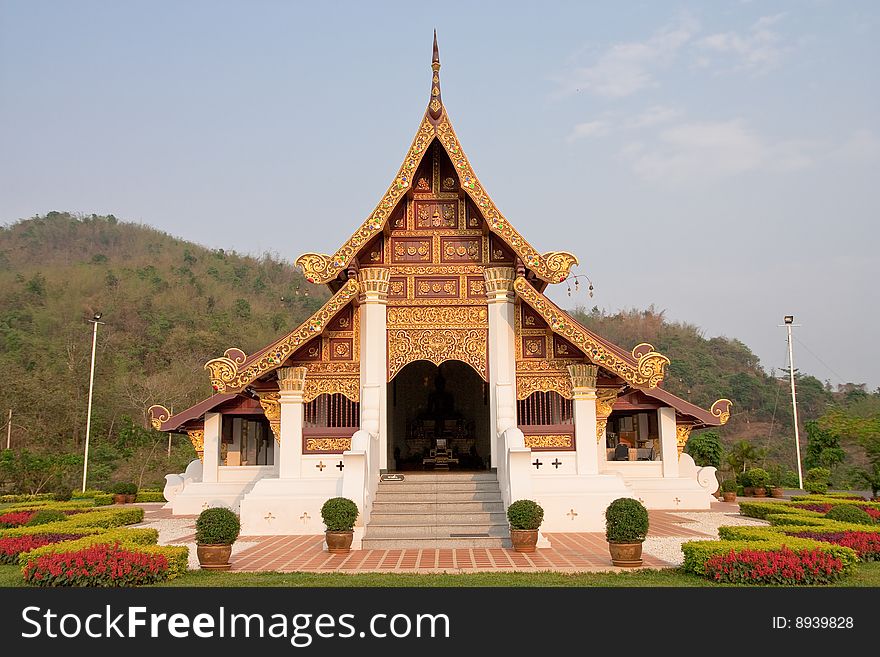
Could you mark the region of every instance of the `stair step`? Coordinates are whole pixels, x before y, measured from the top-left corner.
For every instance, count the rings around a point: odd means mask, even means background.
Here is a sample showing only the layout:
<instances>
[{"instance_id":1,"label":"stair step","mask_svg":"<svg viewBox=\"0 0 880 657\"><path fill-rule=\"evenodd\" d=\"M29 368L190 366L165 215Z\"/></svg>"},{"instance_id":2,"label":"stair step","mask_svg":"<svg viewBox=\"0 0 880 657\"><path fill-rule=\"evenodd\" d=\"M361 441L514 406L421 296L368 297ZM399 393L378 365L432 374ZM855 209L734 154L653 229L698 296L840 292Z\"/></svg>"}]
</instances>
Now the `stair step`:
<instances>
[{"instance_id":1,"label":"stair step","mask_svg":"<svg viewBox=\"0 0 880 657\"><path fill-rule=\"evenodd\" d=\"M401 474L402 481L380 481L371 508L371 515L365 530L363 545L365 549L506 547L510 545L508 525L497 476L490 472L448 473L421 472Z\"/></svg>"},{"instance_id":2,"label":"stair step","mask_svg":"<svg viewBox=\"0 0 880 657\"><path fill-rule=\"evenodd\" d=\"M380 478L380 483L400 483L412 481L427 482L478 481L488 481L497 482L497 478L496 474L488 472L449 472L445 473L423 472L406 472L404 473L396 473L403 477L403 482L384 481Z\"/></svg>"},{"instance_id":3,"label":"stair step","mask_svg":"<svg viewBox=\"0 0 880 657\"><path fill-rule=\"evenodd\" d=\"M411 525L375 525L372 521L366 529L364 538L416 538L437 539L483 537L509 537L509 529L507 524L483 524Z\"/></svg>"},{"instance_id":4,"label":"stair step","mask_svg":"<svg viewBox=\"0 0 880 657\"><path fill-rule=\"evenodd\" d=\"M425 512L377 512L373 511L369 525L386 526L437 525L478 523L506 525L508 521L505 513L498 511L481 511L446 513L438 513L433 511Z\"/></svg>"},{"instance_id":5,"label":"stair step","mask_svg":"<svg viewBox=\"0 0 880 657\"><path fill-rule=\"evenodd\" d=\"M405 481L403 482L383 482L379 484L377 489L379 493L388 492L396 493L437 492L498 492L498 483L494 481L461 481L439 482Z\"/></svg>"},{"instance_id":6,"label":"stair step","mask_svg":"<svg viewBox=\"0 0 880 657\"><path fill-rule=\"evenodd\" d=\"M510 538L492 537L476 537L474 538L458 538L436 539L427 540L423 538L363 538L362 549L381 549L385 550L394 549L457 549L480 548L511 548Z\"/></svg>"},{"instance_id":7,"label":"stair step","mask_svg":"<svg viewBox=\"0 0 880 657\"><path fill-rule=\"evenodd\" d=\"M435 500L415 501L408 500L390 501L378 499L372 505L371 515L395 511L409 513L462 513L481 512L504 513L503 504L500 499L494 501L490 500L439 501Z\"/></svg>"},{"instance_id":8,"label":"stair step","mask_svg":"<svg viewBox=\"0 0 880 657\"><path fill-rule=\"evenodd\" d=\"M493 491L457 491L447 492L443 491L433 492L419 491L415 492L401 491L377 491L376 501L391 502L406 501L447 501L451 502L480 501L501 501L501 493L497 489Z\"/></svg>"}]
</instances>

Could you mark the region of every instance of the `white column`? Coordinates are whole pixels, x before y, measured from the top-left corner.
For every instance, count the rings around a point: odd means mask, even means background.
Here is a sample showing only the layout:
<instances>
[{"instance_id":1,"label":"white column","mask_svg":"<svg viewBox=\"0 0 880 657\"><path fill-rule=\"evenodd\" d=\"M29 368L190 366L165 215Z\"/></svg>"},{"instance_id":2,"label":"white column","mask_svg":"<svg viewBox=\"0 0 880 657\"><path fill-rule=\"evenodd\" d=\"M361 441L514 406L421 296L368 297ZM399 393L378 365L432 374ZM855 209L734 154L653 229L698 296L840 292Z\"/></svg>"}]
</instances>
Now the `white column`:
<instances>
[{"instance_id":1,"label":"white column","mask_svg":"<svg viewBox=\"0 0 880 657\"><path fill-rule=\"evenodd\" d=\"M222 415L219 413L206 413L204 424L204 445L202 482L218 482L219 455L222 427Z\"/></svg>"},{"instance_id":2,"label":"white column","mask_svg":"<svg viewBox=\"0 0 880 657\"><path fill-rule=\"evenodd\" d=\"M513 283L515 279L515 269L511 267L489 267L484 270L485 285L488 302L488 343L489 397L491 466L497 467L499 457L496 453L496 447L499 424L498 386L509 386L515 389L515 333L514 329L515 311L515 296L513 290Z\"/></svg>"},{"instance_id":3,"label":"white column","mask_svg":"<svg viewBox=\"0 0 880 657\"><path fill-rule=\"evenodd\" d=\"M359 311L360 315L360 379L361 393L360 412L362 420L362 428L367 429L364 423L368 418L373 419L378 418L379 452L379 469L388 470L387 418L386 409L387 387L387 321L386 308L390 274L390 270L381 268L364 268L359 271L361 290ZM365 388L378 388L378 395L363 394Z\"/></svg>"},{"instance_id":4,"label":"white column","mask_svg":"<svg viewBox=\"0 0 880 657\"><path fill-rule=\"evenodd\" d=\"M280 433L278 462L279 468L279 479L301 478L303 431L303 402L306 367L284 367L277 370L279 384L280 406Z\"/></svg>"},{"instance_id":5,"label":"white column","mask_svg":"<svg viewBox=\"0 0 880 657\"><path fill-rule=\"evenodd\" d=\"M677 442L675 409L668 407L658 408L658 425L661 445L662 463L663 477L679 477L679 470Z\"/></svg>"},{"instance_id":6,"label":"white column","mask_svg":"<svg viewBox=\"0 0 880 657\"><path fill-rule=\"evenodd\" d=\"M572 383L577 475L593 475L598 474L598 455L595 444L597 433L596 384L597 366L587 364L575 364L568 367Z\"/></svg>"}]
</instances>

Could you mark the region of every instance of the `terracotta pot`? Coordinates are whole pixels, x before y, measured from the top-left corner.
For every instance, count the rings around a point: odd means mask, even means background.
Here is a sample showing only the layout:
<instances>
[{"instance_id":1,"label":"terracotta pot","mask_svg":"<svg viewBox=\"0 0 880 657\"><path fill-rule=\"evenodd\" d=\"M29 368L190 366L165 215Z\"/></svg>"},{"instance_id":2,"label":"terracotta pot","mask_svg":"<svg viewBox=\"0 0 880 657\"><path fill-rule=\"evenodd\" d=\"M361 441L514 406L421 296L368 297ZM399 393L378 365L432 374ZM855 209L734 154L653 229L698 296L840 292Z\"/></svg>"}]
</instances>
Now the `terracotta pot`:
<instances>
[{"instance_id":1,"label":"terracotta pot","mask_svg":"<svg viewBox=\"0 0 880 657\"><path fill-rule=\"evenodd\" d=\"M351 545L353 540L353 531L326 531L325 536L328 552L337 554L350 552Z\"/></svg>"},{"instance_id":2,"label":"terracotta pot","mask_svg":"<svg viewBox=\"0 0 880 657\"><path fill-rule=\"evenodd\" d=\"M613 564L617 566L628 567L636 567L642 565L642 542L630 543L618 543L608 542L609 549Z\"/></svg>"},{"instance_id":3,"label":"terracotta pot","mask_svg":"<svg viewBox=\"0 0 880 657\"><path fill-rule=\"evenodd\" d=\"M770 490L770 496L773 498L784 498L784 491L782 487L772 487Z\"/></svg>"},{"instance_id":4,"label":"terracotta pot","mask_svg":"<svg viewBox=\"0 0 880 657\"><path fill-rule=\"evenodd\" d=\"M763 487L755 487L753 490L753 495L756 497L766 497L766 489Z\"/></svg>"},{"instance_id":5,"label":"terracotta pot","mask_svg":"<svg viewBox=\"0 0 880 657\"><path fill-rule=\"evenodd\" d=\"M728 502L735 502L736 498L736 493L735 491L732 491L728 492L723 492L723 501Z\"/></svg>"},{"instance_id":6,"label":"terracotta pot","mask_svg":"<svg viewBox=\"0 0 880 657\"><path fill-rule=\"evenodd\" d=\"M754 496L754 487L744 487L743 490L743 495L746 496Z\"/></svg>"},{"instance_id":7,"label":"terracotta pot","mask_svg":"<svg viewBox=\"0 0 880 657\"><path fill-rule=\"evenodd\" d=\"M536 551L536 545L538 538L538 530L520 530L511 528L510 531L511 540L514 551L526 553L532 553Z\"/></svg>"},{"instance_id":8,"label":"terracotta pot","mask_svg":"<svg viewBox=\"0 0 880 657\"><path fill-rule=\"evenodd\" d=\"M134 495L126 495L126 503L135 503L136 501L136 494L132 494Z\"/></svg>"},{"instance_id":9,"label":"terracotta pot","mask_svg":"<svg viewBox=\"0 0 880 657\"><path fill-rule=\"evenodd\" d=\"M128 496L124 494L114 494L113 498L115 504L126 504L128 500Z\"/></svg>"},{"instance_id":10,"label":"terracotta pot","mask_svg":"<svg viewBox=\"0 0 880 657\"><path fill-rule=\"evenodd\" d=\"M231 566L229 560L231 553L232 545L212 544L199 544L197 547L197 555L202 569L215 570L228 570Z\"/></svg>"}]
</instances>

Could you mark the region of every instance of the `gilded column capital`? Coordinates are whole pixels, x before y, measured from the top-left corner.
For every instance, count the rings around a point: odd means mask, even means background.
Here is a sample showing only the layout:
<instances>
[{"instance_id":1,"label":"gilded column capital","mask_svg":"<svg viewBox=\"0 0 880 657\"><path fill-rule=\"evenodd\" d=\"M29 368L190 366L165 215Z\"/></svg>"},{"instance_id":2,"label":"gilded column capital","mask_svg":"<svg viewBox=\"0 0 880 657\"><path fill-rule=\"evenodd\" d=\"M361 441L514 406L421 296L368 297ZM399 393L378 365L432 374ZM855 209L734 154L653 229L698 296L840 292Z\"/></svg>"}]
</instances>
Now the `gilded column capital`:
<instances>
[{"instance_id":1,"label":"gilded column capital","mask_svg":"<svg viewBox=\"0 0 880 657\"><path fill-rule=\"evenodd\" d=\"M290 392L297 392L301 394L304 392L306 374L307 370L305 367L281 367L276 370L278 378L279 386L281 393Z\"/></svg>"},{"instance_id":2,"label":"gilded column capital","mask_svg":"<svg viewBox=\"0 0 880 657\"><path fill-rule=\"evenodd\" d=\"M682 454L690 435L693 426L689 424L676 424L676 431L677 447L679 456Z\"/></svg>"},{"instance_id":3,"label":"gilded column capital","mask_svg":"<svg viewBox=\"0 0 880 657\"><path fill-rule=\"evenodd\" d=\"M361 296L362 300L371 301L386 301L388 292L391 269L374 267L359 269L358 275L361 287Z\"/></svg>"},{"instance_id":4,"label":"gilded column capital","mask_svg":"<svg viewBox=\"0 0 880 657\"><path fill-rule=\"evenodd\" d=\"M590 389L595 393L598 370L598 366L584 363L570 364L567 368L571 379L573 391L577 391L577 389Z\"/></svg>"},{"instance_id":5,"label":"gilded column capital","mask_svg":"<svg viewBox=\"0 0 880 657\"><path fill-rule=\"evenodd\" d=\"M487 295L491 301L493 297L513 297L513 284L516 277L515 269L511 267L488 267L484 269L484 276L486 291Z\"/></svg>"}]
</instances>

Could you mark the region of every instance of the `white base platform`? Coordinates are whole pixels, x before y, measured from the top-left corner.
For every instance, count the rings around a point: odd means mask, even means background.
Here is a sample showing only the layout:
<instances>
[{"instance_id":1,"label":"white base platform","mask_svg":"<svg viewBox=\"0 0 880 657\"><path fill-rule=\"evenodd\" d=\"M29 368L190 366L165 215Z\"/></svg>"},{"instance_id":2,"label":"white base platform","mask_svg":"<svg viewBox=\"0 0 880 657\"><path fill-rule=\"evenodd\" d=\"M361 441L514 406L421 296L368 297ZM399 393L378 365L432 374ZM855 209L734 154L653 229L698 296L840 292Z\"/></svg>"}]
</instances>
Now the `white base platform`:
<instances>
[{"instance_id":1,"label":"white base platform","mask_svg":"<svg viewBox=\"0 0 880 657\"><path fill-rule=\"evenodd\" d=\"M341 496L342 478L324 478L282 479L273 478L260 480L243 498L240 505L241 535L246 536L273 535L312 535L324 533L325 528L319 512L326 499ZM359 539L357 529L363 535L363 527L356 527L355 539Z\"/></svg>"},{"instance_id":2,"label":"white base platform","mask_svg":"<svg viewBox=\"0 0 880 657\"><path fill-rule=\"evenodd\" d=\"M619 475L600 475L545 477L534 477L532 481L534 500L544 508L544 520L541 526L541 532L595 532L604 531L605 525L604 512L612 500L622 497L635 497Z\"/></svg>"},{"instance_id":3,"label":"white base platform","mask_svg":"<svg viewBox=\"0 0 880 657\"><path fill-rule=\"evenodd\" d=\"M256 484L252 481L234 481L220 483L188 482L184 488L169 501L165 508L170 508L175 515L196 515L206 508L215 507L226 507L236 512L239 511L241 501L248 491Z\"/></svg>"}]
</instances>

